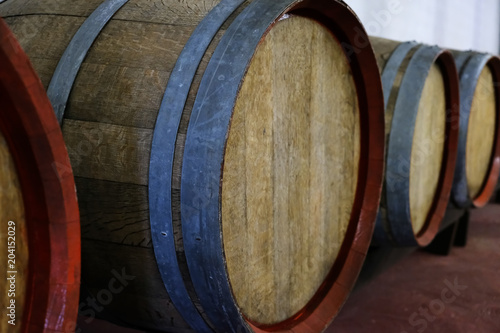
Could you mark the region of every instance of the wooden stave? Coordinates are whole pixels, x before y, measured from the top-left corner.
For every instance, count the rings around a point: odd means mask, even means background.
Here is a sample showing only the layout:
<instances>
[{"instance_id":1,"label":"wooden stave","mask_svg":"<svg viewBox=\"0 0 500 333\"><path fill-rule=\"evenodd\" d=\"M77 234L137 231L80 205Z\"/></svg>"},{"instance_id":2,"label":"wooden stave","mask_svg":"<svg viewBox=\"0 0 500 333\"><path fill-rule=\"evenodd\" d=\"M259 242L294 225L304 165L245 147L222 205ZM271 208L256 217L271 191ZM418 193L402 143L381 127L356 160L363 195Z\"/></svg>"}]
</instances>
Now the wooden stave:
<instances>
[{"instance_id":1,"label":"wooden stave","mask_svg":"<svg viewBox=\"0 0 500 333\"><path fill-rule=\"evenodd\" d=\"M192 302L191 297L197 298L192 281L186 281L178 264L187 260L185 256L178 259L181 251L177 251L177 256L172 255L177 245L173 236L174 228L172 206L172 183L176 145L171 143L177 141L182 115L184 111L189 90L193 82L196 70L214 37L228 17L240 7L245 8L244 1L223 1L218 5L219 11L212 10L198 26L180 54L172 74L169 79L155 126L150 163L149 180L150 220L156 257L161 259L162 264L159 268L165 287L171 296L173 302L186 320L195 329L202 331L214 331L217 326ZM228 330L227 326L219 325L221 330ZM164 219L164 213L170 218ZM159 206L158 202L166 202ZM241 323L238 327L244 327Z\"/></svg>"},{"instance_id":2,"label":"wooden stave","mask_svg":"<svg viewBox=\"0 0 500 333\"><path fill-rule=\"evenodd\" d=\"M0 113L0 129L8 142L19 176L25 206L28 231L28 245L31 258L28 269L27 295L20 332L65 332L74 330L78 310L80 279L80 234L79 213L72 171L63 138L52 108L44 90L28 59L3 20L0 18L0 32L2 39L0 43L0 55L3 64L0 79L7 111Z\"/></svg>"},{"instance_id":3,"label":"wooden stave","mask_svg":"<svg viewBox=\"0 0 500 333\"><path fill-rule=\"evenodd\" d=\"M444 156L439 183L439 189L436 193L434 201L422 231L415 235L409 215L409 196L405 195L403 201L398 190L388 194L387 189L391 187L387 178L387 173L398 175L398 161L394 159L392 164L388 161L386 166L382 204L377 219L373 240L375 245L410 246L424 246L430 243L437 233L450 197L458 145L459 94L458 89L458 76L455 63L450 52L433 47L418 44L414 42L401 43L377 38L372 38L377 42L389 43L390 47L386 46L383 50L389 53L389 58L383 51L377 54L379 66L382 76L384 91L384 98L387 104L392 88L392 82L395 78L399 67L408 54L422 48L435 49L429 52L427 62L429 66L436 62L440 62L441 69L448 85L447 89L446 144L444 151ZM409 176L399 175L397 179L404 179L405 194L409 186ZM405 140L408 155L411 154L412 136ZM388 142L387 159L396 152L391 146L389 137ZM400 223L403 216L404 223Z\"/></svg>"},{"instance_id":4,"label":"wooden stave","mask_svg":"<svg viewBox=\"0 0 500 333\"><path fill-rule=\"evenodd\" d=\"M350 252L349 256L348 261L355 261L358 266L362 260L362 256L359 255L359 252L363 252L364 246L361 244L356 252ZM380 192L379 185L377 185L378 181L375 180L376 176L370 178L368 186L371 188L367 191L371 193L372 195ZM372 173L376 173L376 172L381 170L381 160L375 159L372 163L378 165L371 169ZM363 212L362 216L365 224L369 224L370 214L368 210ZM335 288L339 291L345 291L343 286L336 285ZM353 273L351 270L348 274L352 276L357 274L355 268ZM356 236L357 240L361 242L361 238L366 241L366 237L357 237L360 235ZM380 149L384 150L380 146L375 149L376 152L380 153ZM370 94L375 95L379 92L371 90ZM367 57L366 52L370 52L370 50L364 52L362 57ZM384 125L380 125L380 118L379 123L375 125L379 127ZM352 282L350 281L343 285L348 285ZM376 116L372 115L372 118L376 118ZM372 96L372 99L376 99L376 98ZM372 107L373 110L377 107ZM373 207L368 208L373 210ZM375 137L371 138L375 140ZM352 258L358 258L355 260ZM373 201L371 205L373 206ZM358 250L362 249L362 251ZM353 38L353 36L350 37Z\"/></svg>"},{"instance_id":5,"label":"wooden stave","mask_svg":"<svg viewBox=\"0 0 500 333\"><path fill-rule=\"evenodd\" d=\"M460 208L464 208L472 206L478 208L482 207L488 203L495 190L500 173L500 131L499 127L500 115L500 87L495 84L495 92L497 103L497 109L496 120L497 124L494 141L494 145L487 174L479 194L474 199L469 193L466 175L466 148L469 123L469 117L472 105L472 101L475 92L479 77L483 69L488 66L497 82L500 80L500 57L489 54L467 51L463 52L457 51L453 51L460 78L460 90L461 100L459 144L452 195L453 203Z\"/></svg>"}]
</instances>

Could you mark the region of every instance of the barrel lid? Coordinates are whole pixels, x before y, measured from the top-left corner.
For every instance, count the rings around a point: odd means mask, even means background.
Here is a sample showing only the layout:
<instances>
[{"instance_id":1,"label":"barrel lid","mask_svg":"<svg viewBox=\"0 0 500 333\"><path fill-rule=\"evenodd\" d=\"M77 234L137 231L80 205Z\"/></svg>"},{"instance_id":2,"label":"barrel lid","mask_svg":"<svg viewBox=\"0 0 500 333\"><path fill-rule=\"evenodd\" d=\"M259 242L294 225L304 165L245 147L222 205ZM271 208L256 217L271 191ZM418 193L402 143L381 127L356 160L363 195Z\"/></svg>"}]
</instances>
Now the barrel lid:
<instances>
[{"instance_id":1,"label":"barrel lid","mask_svg":"<svg viewBox=\"0 0 500 333\"><path fill-rule=\"evenodd\" d=\"M79 214L73 175L60 128L52 108L41 83L34 71L28 59L3 20L0 19L0 62L2 66L0 73L0 97L2 104L0 115L0 131L5 139L17 171L24 206L29 255L26 282L25 304L21 322L16 323L24 331L39 331L48 332L73 330L78 310L80 277L80 231Z\"/></svg>"}]
</instances>

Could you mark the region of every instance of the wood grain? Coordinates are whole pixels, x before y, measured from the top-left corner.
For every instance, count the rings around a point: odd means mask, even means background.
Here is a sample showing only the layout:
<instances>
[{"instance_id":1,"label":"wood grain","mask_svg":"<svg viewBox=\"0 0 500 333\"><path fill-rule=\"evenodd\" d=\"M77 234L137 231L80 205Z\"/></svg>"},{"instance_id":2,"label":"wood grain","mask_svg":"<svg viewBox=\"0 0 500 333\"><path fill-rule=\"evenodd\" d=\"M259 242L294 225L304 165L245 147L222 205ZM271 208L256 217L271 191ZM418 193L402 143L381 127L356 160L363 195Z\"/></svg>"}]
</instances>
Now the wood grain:
<instances>
[{"instance_id":1,"label":"wood grain","mask_svg":"<svg viewBox=\"0 0 500 333\"><path fill-rule=\"evenodd\" d=\"M196 26L220 0L130 0L128 4L117 13L113 19L118 20L143 22L148 23L172 24L182 26ZM76 2L64 0L14 0L0 4L0 16L7 17L22 15L39 15L76 16L87 17L104 1L100 0L89 0Z\"/></svg>"},{"instance_id":2,"label":"wood grain","mask_svg":"<svg viewBox=\"0 0 500 333\"><path fill-rule=\"evenodd\" d=\"M164 92L171 72L178 56L195 27L178 27L167 25L112 20L101 33L92 47L76 79L75 86L80 88L73 91L70 97L71 106L66 113L65 117L69 119L82 120L143 128L153 129ZM206 67L213 50L204 58L200 67ZM195 79L195 86L201 79L202 71ZM194 100L195 94L190 96L189 103ZM99 112L104 108L108 112Z\"/></svg>"},{"instance_id":3,"label":"wood grain","mask_svg":"<svg viewBox=\"0 0 500 333\"><path fill-rule=\"evenodd\" d=\"M118 20L143 22L152 23L166 23L178 25L197 25L206 15L221 0L130 0L128 4L118 12L114 19ZM14 1L8 1L0 6L0 16L7 17L21 15L47 15L70 16L80 16L85 17L90 15L103 1L101 0L88 0L79 2L63 0L18 0Z\"/></svg>"},{"instance_id":4,"label":"wood grain","mask_svg":"<svg viewBox=\"0 0 500 333\"><path fill-rule=\"evenodd\" d=\"M37 14L39 15L78 16L88 16L104 1L100 0L72 1L62 0L38 0L34 1L30 0L17 0L13 1L7 1L4 3L0 4L0 15L7 18L12 16L27 15L33 15Z\"/></svg>"},{"instance_id":5,"label":"wood grain","mask_svg":"<svg viewBox=\"0 0 500 333\"><path fill-rule=\"evenodd\" d=\"M196 26L210 11L214 7L221 1L219 0L163 0L159 1L155 0L130 0L130 4L126 6L118 12L115 18L122 20L147 22L164 23L186 26Z\"/></svg>"},{"instance_id":6,"label":"wood grain","mask_svg":"<svg viewBox=\"0 0 500 333\"><path fill-rule=\"evenodd\" d=\"M434 63L431 68L425 83L420 102L416 120L412 146L410 174L410 213L412 220L412 224L415 234L419 233L423 227L435 198L443 162L443 155L445 140L446 118L446 94L444 78L438 64Z\"/></svg>"},{"instance_id":7,"label":"wood grain","mask_svg":"<svg viewBox=\"0 0 500 333\"><path fill-rule=\"evenodd\" d=\"M89 259L82 261L82 270L89 272L99 272L99 274L86 274L82 282L84 291L92 297L96 297L103 288L108 289L111 280L116 276L113 272L129 276L125 284L116 282L115 288L123 287L123 291L114 293L112 301L105 306L106 311L99 312L98 316L123 326L140 327L146 329L174 332L187 332L189 327L176 310L164 288L163 282L159 274L153 248L139 247L84 238L82 244L82 257ZM85 309L91 308L87 302Z\"/></svg>"},{"instance_id":8,"label":"wood grain","mask_svg":"<svg viewBox=\"0 0 500 333\"><path fill-rule=\"evenodd\" d=\"M62 128L75 176L80 177L143 185L148 185L148 176L149 158L153 130L128 127L92 122L88 122L66 119Z\"/></svg>"},{"instance_id":9,"label":"wood grain","mask_svg":"<svg viewBox=\"0 0 500 333\"><path fill-rule=\"evenodd\" d=\"M169 71L155 69L156 66L146 67L133 67L88 63L84 63L75 83L81 89L75 89L70 96L71 109L70 107L64 116L69 119L112 124L153 130L156 119L156 114L160 106L162 97L170 74ZM108 111L104 113L103 109Z\"/></svg>"},{"instance_id":10,"label":"wood grain","mask_svg":"<svg viewBox=\"0 0 500 333\"><path fill-rule=\"evenodd\" d=\"M84 21L85 17L59 16L17 16L15 17L7 18L6 21L24 50L28 55L33 65L36 72L42 74L41 79L46 89L59 60L63 54L67 46L78 29ZM49 60L51 65L46 64ZM46 41L55 41L50 43Z\"/></svg>"},{"instance_id":11,"label":"wood grain","mask_svg":"<svg viewBox=\"0 0 500 333\"><path fill-rule=\"evenodd\" d=\"M349 222L356 188L360 149L359 110L356 91L350 68L341 47L327 30L315 22L305 18L292 17L276 24L258 48L243 83L236 105L227 144L222 186L222 221L224 246L228 272L234 295L240 308L249 319L262 324L278 323L292 316L308 303L329 272L337 256Z\"/></svg>"},{"instance_id":12,"label":"wood grain","mask_svg":"<svg viewBox=\"0 0 500 333\"><path fill-rule=\"evenodd\" d=\"M485 180L488 174L492 155L495 135L495 131L497 127L496 119L497 109L498 108L495 95L495 84L492 73L489 67L485 67L481 72L473 98L469 119L466 149L466 175L469 192L471 198L475 198L481 191Z\"/></svg>"},{"instance_id":13,"label":"wood grain","mask_svg":"<svg viewBox=\"0 0 500 333\"><path fill-rule=\"evenodd\" d=\"M76 177L75 180L79 196L79 204L82 223L82 237L88 239L92 239L119 244L149 248L152 247L148 209L147 186Z\"/></svg>"},{"instance_id":14,"label":"wood grain","mask_svg":"<svg viewBox=\"0 0 500 333\"><path fill-rule=\"evenodd\" d=\"M177 27L166 24L154 24L150 23L121 21L114 19L108 23L103 31L99 35L95 43L89 52L86 59L86 63L101 64L108 64L112 58L122 66L140 68L146 68L171 71L180 53L195 27L191 26L185 27ZM129 7L132 4L128 3L123 8Z\"/></svg>"},{"instance_id":15,"label":"wood grain","mask_svg":"<svg viewBox=\"0 0 500 333\"><path fill-rule=\"evenodd\" d=\"M24 206L20 184L15 166L4 136L0 132L0 243L0 247L3 253L0 257L0 270L1 274L0 283L0 289L2 292L0 296L0 304L1 308L0 313L2 317L0 321L0 331L10 333L21 332L22 317L26 294L26 282L29 259L28 244ZM10 283L7 279L10 275L7 271L17 271L15 282L15 302L16 326L9 325L7 315L9 311L6 307L10 305L10 299L9 295ZM8 244L13 241L15 242L15 269L10 269L8 259ZM9 230L8 225L9 220L15 222L15 232L14 239L10 239L8 234Z\"/></svg>"}]
</instances>

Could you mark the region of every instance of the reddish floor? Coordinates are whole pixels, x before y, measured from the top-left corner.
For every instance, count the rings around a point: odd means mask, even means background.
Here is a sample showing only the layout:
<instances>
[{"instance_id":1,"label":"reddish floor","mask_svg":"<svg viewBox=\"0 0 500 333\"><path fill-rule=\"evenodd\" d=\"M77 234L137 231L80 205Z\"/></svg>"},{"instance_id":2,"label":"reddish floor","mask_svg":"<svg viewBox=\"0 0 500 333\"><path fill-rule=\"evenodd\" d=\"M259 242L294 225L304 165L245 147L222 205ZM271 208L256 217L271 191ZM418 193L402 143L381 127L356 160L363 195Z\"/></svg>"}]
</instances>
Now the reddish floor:
<instances>
[{"instance_id":1,"label":"reddish floor","mask_svg":"<svg viewBox=\"0 0 500 333\"><path fill-rule=\"evenodd\" d=\"M414 253L377 277L352 295L333 324L326 332L331 333L452 333L500 333L500 205L490 205L483 209L474 211L471 216L468 243L465 248L454 248L449 256L445 257L433 255L419 251Z\"/></svg>"},{"instance_id":2,"label":"reddish floor","mask_svg":"<svg viewBox=\"0 0 500 333\"><path fill-rule=\"evenodd\" d=\"M407 257L365 285L351 296L332 326L326 331L330 333L489 333L500 333L500 205L491 205L483 209L474 211L471 216L468 244L466 248L454 248L449 256L444 257L432 255L424 252L416 252ZM125 329L97 320L88 325L80 318L80 333L131 333L136 331Z\"/></svg>"},{"instance_id":3,"label":"reddish floor","mask_svg":"<svg viewBox=\"0 0 500 333\"><path fill-rule=\"evenodd\" d=\"M108 322L97 319L93 319L84 317L78 317L78 325L75 333L146 333L146 332L122 327L112 324Z\"/></svg>"}]
</instances>

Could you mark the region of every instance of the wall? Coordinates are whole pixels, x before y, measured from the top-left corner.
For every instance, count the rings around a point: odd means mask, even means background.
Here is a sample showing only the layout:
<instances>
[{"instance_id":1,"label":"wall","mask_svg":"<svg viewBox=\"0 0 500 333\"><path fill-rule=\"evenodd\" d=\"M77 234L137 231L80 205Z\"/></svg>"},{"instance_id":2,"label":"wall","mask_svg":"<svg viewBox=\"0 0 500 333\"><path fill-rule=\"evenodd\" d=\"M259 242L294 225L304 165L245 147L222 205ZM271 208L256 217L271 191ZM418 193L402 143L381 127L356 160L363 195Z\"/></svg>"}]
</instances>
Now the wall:
<instances>
[{"instance_id":1,"label":"wall","mask_svg":"<svg viewBox=\"0 0 500 333\"><path fill-rule=\"evenodd\" d=\"M404 41L413 40L430 44L436 44L444 47L462 50L470 49L498 54L500 41L500 0L345 0L358 15L370 35Z\"/></svg>"}]
</instances>

